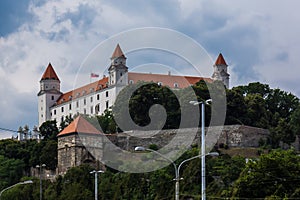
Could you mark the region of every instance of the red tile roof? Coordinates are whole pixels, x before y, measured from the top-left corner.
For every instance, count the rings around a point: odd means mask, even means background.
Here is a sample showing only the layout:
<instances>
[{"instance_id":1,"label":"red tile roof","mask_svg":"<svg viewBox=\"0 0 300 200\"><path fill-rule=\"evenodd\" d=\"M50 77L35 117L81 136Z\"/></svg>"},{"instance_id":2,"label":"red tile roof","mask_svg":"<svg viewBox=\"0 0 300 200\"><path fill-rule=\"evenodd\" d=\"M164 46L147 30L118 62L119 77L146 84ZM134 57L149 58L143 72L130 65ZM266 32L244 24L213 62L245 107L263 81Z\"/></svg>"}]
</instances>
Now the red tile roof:
<instances>
[{"instance_id":1,"label":"red tile roof","mask_svg":"<svg viewBox=\"0 0 300 200\"><path fill-rule=\"evenodd\" d=\"M53 80L59 80L59 79L52 66L50 62L48 65L48 66L45 71L41 79L42 80L52 79Z\"/></svg>"},{"instance_id":2,"label":"red tile roof","mask_svg":"<svg viewBox=\"0 0 300 200\"><path fill-rule=\"evenodd\" d=\"M58 137L73 133L78 133L95 134L103 134L98 130L91 124L85 119L81 116L80 115L64 129L57 135Z\"/></svg>"},{"instance_id":3,"label":"red tile roof","mask_svg":"<svg viewBox=\"0 0 300 200\"><path fill-rule=\"evenodd\" d=\"M108 78L109 77L107 77L102 78L102 79L86 85L76 89L72 90L61 95L57 101L56 104L57 105L67 102L86 95L93 92L101 90L105 88L107 88Z\"/></svg>"},{"instance_id":4,"label":"red tile roof","mask_svg":"<svg viewBox=\"0 0 300 200\"><path fill-rule=\"evenodd\" d=\"M215 63L215 65L227 65L225 60L222 54L220 53Z\"/></svg>"},{"instance_id":5,"label":"red tile roof","mask_svg":"<svg viewBox=\"0 0 300 200\"><path fill-rule=\"evenodd\" d=\"M119 44L118 43L111 57L112 58L125 57L125 56L121 49Z\"/></svg>"},{"instance_id":6,"label":"red tile roof","mask_svg":"<svg viewBox=\"0 0 300 200\"><path fill-rule=\"evenodd\" d=\"M185 76L171 75L157 74L137 73L129 72L128 75L128 81L132 81L135 83L137 83L139 81L152 82L156 83L160 82L163 86L167 86L171 88L176 88L175 85L176 84L177 84L177 88L184 88L194 84L201 80L208 81L206 82L210 82L214 81L210 78L199 77Z\"/></svg>"}]
</instances>

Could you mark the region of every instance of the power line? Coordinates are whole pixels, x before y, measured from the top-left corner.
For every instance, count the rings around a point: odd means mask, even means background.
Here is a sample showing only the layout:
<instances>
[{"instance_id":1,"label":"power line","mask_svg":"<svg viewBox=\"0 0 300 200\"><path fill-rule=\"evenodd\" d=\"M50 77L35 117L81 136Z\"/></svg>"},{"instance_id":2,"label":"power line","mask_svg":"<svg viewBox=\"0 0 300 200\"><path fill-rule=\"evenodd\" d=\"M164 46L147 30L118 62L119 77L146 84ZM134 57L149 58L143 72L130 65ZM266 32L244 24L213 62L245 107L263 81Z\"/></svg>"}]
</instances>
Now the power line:
<instances>
[{"instance_id":1,"label":"power line","mask_svg":"<svg viewBox=\"0 0 300 200\"><path fill-rule=\"evenodd\" d=\"M1 128L0 126L0 130L2 130L12 132L19 133L19 131L14 130L5 128Z\"/></svg>"}]
</instances>

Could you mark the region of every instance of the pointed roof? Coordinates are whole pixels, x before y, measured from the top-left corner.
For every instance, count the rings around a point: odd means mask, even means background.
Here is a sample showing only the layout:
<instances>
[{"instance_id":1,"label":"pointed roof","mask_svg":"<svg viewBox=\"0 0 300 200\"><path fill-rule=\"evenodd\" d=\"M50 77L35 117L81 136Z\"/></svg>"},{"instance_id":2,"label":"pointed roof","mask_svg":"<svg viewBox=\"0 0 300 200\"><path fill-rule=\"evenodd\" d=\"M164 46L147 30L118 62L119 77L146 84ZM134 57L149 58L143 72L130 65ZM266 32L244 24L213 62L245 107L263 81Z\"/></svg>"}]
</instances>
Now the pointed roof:
<instances>
[{"instance_id":1,"label":"pointed roof","mask_svg":"<svg viewBox=\"0 0 300 200\"><path fill-rule=\"evenodd\" d=\"M48 65L48 66L45 71L41 79L42 80L52 79L53 80L58 80L59 82L59 79L50 62Z\"/></svg>"},{"instance_id":2,"label":"pointed roof","mask_svg":"<svg viewBox=\"0 0 300 200\"><path fill-rule=\"evenodd\" d=\"M111 58L125 57L125 56L121 49L119 44L118 43L113 53Z\"/></svg>"},{"instance_id":3,"label":"pointed roof","mask_svg":"<svg viewBox=\"0 0 300 200\"><path fill-rule=\"evenodd\" d=\"M64 129L57 135L58 137L73 133L77 133L94 134L103 134L98 130L83 117L80 115Z\"/></svg>"},{"instance_id":4,"label":"pointed roof","mask_svg":"<svg viewBox=\"0 0 300 200\"><path fill-rule=\"evenodd\" d=\"M226 65L227 66L226 62L222 54L220 53L215 63L215 65Z\"/></svg>"}]
</instances>

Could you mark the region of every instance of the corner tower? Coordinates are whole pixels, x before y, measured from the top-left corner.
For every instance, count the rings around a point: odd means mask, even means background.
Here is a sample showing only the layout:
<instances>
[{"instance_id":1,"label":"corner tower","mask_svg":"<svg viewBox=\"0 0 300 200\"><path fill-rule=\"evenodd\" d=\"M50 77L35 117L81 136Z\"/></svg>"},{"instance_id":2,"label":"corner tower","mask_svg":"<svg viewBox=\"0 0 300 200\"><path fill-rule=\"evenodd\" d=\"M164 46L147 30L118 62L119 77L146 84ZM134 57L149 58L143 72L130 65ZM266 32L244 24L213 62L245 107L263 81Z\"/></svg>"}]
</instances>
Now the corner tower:
<instances>
[{"instance_id":1,"label":"corner tower","mask_svg":"<svg viewBox=\"0 0 300 200\"><path fill-rule=\"evenodd\" d=\"M37 93L38 99L38 110L39 126L44 122L51 119L50 107L54 105L59 97L60 97L62 93L60 91L60 81L53 68L51 64L52 63L49 63L40 81L40 90L38 94Z\"/></svg>"},{"instance_id":2,"label":"corner tower","mask_svg":"<svg viewBox=\"0 0 300 200\"><path fill-rule=\"evenodd\" d=\"M126 58L124 54L121 49L119 44L118 43L112 55L111 60L111 64L108 70L109 74L109 85L127 85L128 81L128 76L127 71L128 73L128 68L126 65Z\"/></svg>"},{"instance_id":3,"label":"corner tower","mask_svg":"<svg viewBox=\"0 0 300 200\"><path fill-rule=\"evenodd\" d=\"M222 54L220 53L213 67L214 68L214 72L213 73L212 78L214 81L218 80L223 82L226 88L229 88L229 76L230 76L227 71L228 65L227 65L225 60Z\"/></svg>"}]
</instances>

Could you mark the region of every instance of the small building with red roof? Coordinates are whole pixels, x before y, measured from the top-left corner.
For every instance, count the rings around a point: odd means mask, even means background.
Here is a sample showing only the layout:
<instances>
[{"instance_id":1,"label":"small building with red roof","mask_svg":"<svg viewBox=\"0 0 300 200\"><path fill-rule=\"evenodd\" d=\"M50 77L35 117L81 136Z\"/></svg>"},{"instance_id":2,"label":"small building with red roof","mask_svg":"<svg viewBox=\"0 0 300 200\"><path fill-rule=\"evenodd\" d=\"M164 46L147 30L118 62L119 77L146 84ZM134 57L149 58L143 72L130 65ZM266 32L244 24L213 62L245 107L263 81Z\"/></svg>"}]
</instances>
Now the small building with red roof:
<instances>
[{"instance_id":1,"label":"small building with red roof","mask_svg":"<svg viewBox=\"0 0 300 200\"><path fill-rule=\"evenodd\" d=\"M92 166L97 169L101 168L100 160L102 159L103 155L103 133L101 132L83 117L80 115L66 127L57 135L58 139L58 159L57 174L62 175L66 173L69 168L81 165L82 164L88 164Z\"/></svg>"}]
</instances>

